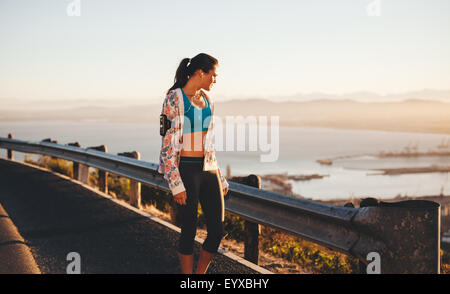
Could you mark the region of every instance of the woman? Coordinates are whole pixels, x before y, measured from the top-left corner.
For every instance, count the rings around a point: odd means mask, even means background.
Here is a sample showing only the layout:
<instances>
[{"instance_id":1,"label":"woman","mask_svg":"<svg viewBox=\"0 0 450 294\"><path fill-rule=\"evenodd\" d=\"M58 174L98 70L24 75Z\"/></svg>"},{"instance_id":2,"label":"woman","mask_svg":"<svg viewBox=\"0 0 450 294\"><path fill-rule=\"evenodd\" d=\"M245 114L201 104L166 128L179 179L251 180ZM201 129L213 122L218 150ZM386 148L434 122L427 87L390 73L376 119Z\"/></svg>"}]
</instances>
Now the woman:
<instances>
[{"instance_id":1,"label":"woman","mask_svg":"<svg viewBox=\"0 0 450 294\"><path fill-rule=\"evenodd\" d=\"M193 249L197 223L197 210L199 201L205 215L208 234L201 251L197 266L196 273L205 273L218 248L223 235L224 207L223 197L228 193L228 183L222 175L218 166L212 141L212 137L214 133L214 103L201 89L209 91L216 80L218 63L217 59L204 53L200 53L192 59L186 58L182 60L176 72L174 85L169 89L163 104L162 114L171 122L170 127L163 136L160 157L159 172L163 174L169 185L174 199L178 206L178 214L181 224L181 233L179 241L178 252L182 272L188 274L193 273Z\"/></svg>"}]
</instances>

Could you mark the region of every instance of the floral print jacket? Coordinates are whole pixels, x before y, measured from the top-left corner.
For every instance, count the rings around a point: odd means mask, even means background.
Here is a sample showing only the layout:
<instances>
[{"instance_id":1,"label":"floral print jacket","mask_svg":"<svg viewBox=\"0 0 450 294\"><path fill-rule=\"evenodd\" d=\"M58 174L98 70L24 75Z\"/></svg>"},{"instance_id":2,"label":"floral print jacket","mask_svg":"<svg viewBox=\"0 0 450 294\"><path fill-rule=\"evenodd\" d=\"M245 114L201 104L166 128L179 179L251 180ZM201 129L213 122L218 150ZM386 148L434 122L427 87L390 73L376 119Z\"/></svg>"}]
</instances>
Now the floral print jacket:
<instances>
[{"instance_id":1,"label":"floral print jacket","mask_svg":"<svg viewBox=\"0 0 450 294\"><path fill-rule=\"evenodd\" d=\"M173 195L186 191L181 178L179 170L180 154L183 144L183 137L184 105L183 96L180 88L176 88L168 93L163 103L162 111L172 123L171 127L162 138L162 142L159 160L159 165L158 172L163 174ZM212 141L214 133L214 104L204 92L203 94L208 99L211 109L211 118L208 129L203 143L204 157L203 171L217 172L219 178L222 190L228 187L228 183L223 175L222 175L216 159L214 147Z\"/></svg>"}]
</instances>

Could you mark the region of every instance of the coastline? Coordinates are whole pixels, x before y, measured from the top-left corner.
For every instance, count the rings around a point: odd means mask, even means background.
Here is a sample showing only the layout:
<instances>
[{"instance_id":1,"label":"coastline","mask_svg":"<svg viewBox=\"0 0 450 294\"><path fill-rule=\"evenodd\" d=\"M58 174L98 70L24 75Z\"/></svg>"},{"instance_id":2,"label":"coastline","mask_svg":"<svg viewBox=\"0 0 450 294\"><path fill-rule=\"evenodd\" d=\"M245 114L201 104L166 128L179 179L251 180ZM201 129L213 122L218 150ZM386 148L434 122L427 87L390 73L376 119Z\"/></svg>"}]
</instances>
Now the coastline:
<instances>
[{"instance_id":1,"label":"coastline","mask_svg":"<svg viewBox=\"0 0 450 294\"><path fill-rule=\"evenodd\" d=\"M437 125L433 124L425 126L411 126L407 124L403 125L386 125L382 124L360 125L354 122L343 123L329 122L325 121L309 122L297 122L280 120L278 124L282 127L309 127L326 128L344 130L358 130L379 131L394 132L411 133L434 134L450 135L450 123L448 124ZM88 123L96 122L101 123L106 123L119 124L124 123L147 124L152 124L159 125L158 119L158 115L152 115L153 119L149 119L148 113L145 118L137 116L132 118L117 116L100 118L71 118L66 116L56 117L54 118L50 117L42 118L41 116L37 117L32 116L28 117L22 117L18 116L14 117L0 117L0 123L43 122L49 122Z\"/></svg>"}]
</instances>

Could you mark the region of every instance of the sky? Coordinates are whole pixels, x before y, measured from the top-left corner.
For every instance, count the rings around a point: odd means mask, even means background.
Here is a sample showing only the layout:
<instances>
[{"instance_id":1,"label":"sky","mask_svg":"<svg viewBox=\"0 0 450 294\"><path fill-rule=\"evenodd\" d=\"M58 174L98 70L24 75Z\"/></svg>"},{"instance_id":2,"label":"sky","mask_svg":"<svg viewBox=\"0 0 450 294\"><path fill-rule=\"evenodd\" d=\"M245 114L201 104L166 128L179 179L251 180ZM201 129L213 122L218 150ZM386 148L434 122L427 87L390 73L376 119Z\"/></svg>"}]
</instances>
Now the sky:
<instances>
[{"instance_id":1,"label":"sky","mask_svg":"<svg viewBox=\"0 0 450 294\"><path fill-rule=\"evenodd\" d=\"M159 102L172 85L175 72L181 59L203 52L216 57L219 61L217 82L210 92L217 100L260 97L265 98L317 92L339 94L361 91L371 91L379 94L409 92L424 89L450 89L450 0L292 0L167 1L133 0L0 0L0 99L47 100L100 99L117 99L133 101Z\"/></svg>"}]
</instances>

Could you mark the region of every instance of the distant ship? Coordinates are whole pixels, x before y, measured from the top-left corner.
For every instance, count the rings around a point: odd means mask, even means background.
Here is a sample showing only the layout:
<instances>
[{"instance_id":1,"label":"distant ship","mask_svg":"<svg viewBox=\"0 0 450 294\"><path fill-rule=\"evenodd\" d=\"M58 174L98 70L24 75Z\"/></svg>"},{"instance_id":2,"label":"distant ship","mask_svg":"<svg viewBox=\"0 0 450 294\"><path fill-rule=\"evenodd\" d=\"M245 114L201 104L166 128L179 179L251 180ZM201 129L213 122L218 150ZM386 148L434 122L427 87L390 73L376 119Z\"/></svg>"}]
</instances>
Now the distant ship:
<instances>
[{"instance_id":1,"label":"distant ship","mask_svg":"<svg viewBox=\"0 0 450 294\"><path fill-rule=\"evenodd\" d=\"M418 151L418 142L415 144L414 144L411 142L409 142L408 146L404 147L404 151L409 154L410 153L417 153Z\"/></svg>"},{"instance_id":2,"label":"distant ship","mask_svg":"<svg viewBox=\"0 0 450 294\"><path fill-rule=\"evenodd\" d=\"M333 161L330 159L320 159L315 161L317 162L324 165L332 165Z\"/></svg>"},{"instance_id":3,"label":"distant ship","mask_svg":"<svg viewBox=\"0 0 450 294\"><path fill-rule=\"evenodd\" d=\"M445 138L443 138L441 144L436 147L440 149L445 149L450 148L450 138L448 138L446 144L445 142Z\"/></svg>"}]
</instances>

